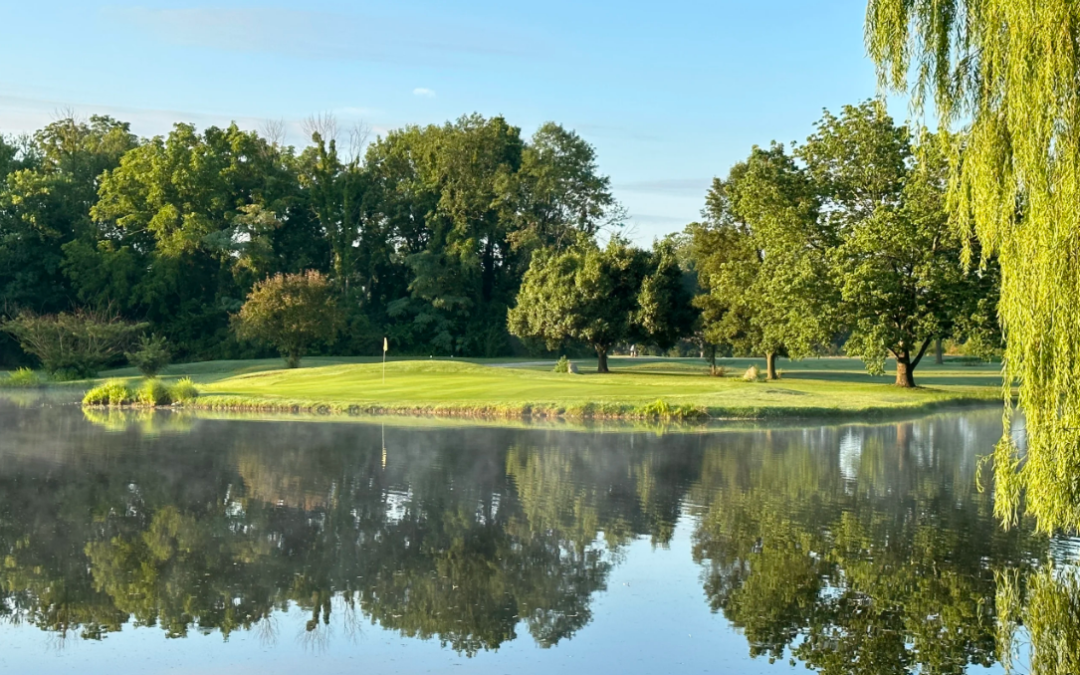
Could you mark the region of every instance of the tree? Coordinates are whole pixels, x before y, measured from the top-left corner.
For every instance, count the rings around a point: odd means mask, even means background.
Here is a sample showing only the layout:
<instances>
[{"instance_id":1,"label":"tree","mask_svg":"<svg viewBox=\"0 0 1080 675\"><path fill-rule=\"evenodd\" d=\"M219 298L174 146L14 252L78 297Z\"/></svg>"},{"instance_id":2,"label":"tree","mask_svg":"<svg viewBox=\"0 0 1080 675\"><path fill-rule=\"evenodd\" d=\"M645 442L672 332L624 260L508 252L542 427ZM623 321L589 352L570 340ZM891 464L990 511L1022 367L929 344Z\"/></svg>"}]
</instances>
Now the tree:
<instances>
[{"instance_id":1,"label":"tree","mask_svg":"<svg viewBox=\"0 0 1080 675\"><path fill-rule=\"evenodd\" d=\"M77 310L53 315L38 315L26 310L14 318L0 323L0 330L15 336L24 350L38 358L47 372L63 377L84 378L95 376L100 369L122 355L146 325L125 321L112 314L102 311Z\"/></svg>"},{"instance_id":2,"label":"tree","mask_svg":"<svg viewBox=\"0 0 1080 675\"><path fill-rule=\"evenodd\" d=\"M518 197L521 202L517 224L510 238L515 249L529 251L541 247L551 246L559 250L574 243L579 235L593 237L605 226L618 225L625 214L612 195L609 177L598 174L596 149L575 133L549 121L541 126L524 149L517 183Z\"/></svg>"},{"instance_id":3,"label":"tree","mask_svg":"<svg viewBox=\"0 0 1080 675\"><path fill-rule=\"evenodd\" d=\"M0 187L0 305L9 304L33 311L50 313L68 309L76 297L71 280L64 274L65 247L76 240L93 237L89 211L96 199L99 178L103 172L116 166L124 153L137 144L126 123L95 115L87 123L68 117L47 125L21 145L0 146L0 163L12 170Z\"/></svg>"},{"instance_id":4,"label":"tree","mask_svg":"<svg viewBox=\"0 0 1080 675\"><path fill-rule=\"evenodd\" d=\"M290 368L298 367L301 359L314 342L333 340L339 329L340 318L334 289L324 275L314 270L301 274L278 274L255 285L234 321L235 329L240 339L257 340L269 343L279 350Z\"/></svg>"},{"instance_id":5,"label":"tree","mask_svg":"<svg viewBox=\"0 0 1080 675\"><path fill-rule=\"evenodd\" d=\"M98 201L90 211L96 226L96 245L82 244L69 250L68 274L85 283L79 291L85 296L102 297L110 289L129 289L123 298L113 298L125 311L145 317L183 353L191 351L222 356L223 344L228 342L228 313L239 308L257 272L266 273L274 267L273 234L290 215L288 209L299 188L289 153L251 132L242 131L234 124L225 129L210 127L199 133L193 125L177 124L168 136L151 139L125 154L116 168L102 175Z\"/></svg>"},{"instance_id":6,"label":"tree","mask_svg":"<svg viewBox=\"0 0 1080 675\"><path fill-rule=\"evenodd\" d=\"M706 334L711 341L730 344L738 351L765 355L768 379L777 379L776 357L784 353L797 359L814 353L834 335L836 296L827 272L827 254L835 239L829 222L818 218L819 206L815 184L787 153L782 145L774 144L767 149L754 147L749 158L733 167L726 180L715 179L706 199L706 223L689 228L702 293L696 302L706 323Z\"/></svg>"},{"instance_id":7,"label":"tree","mask_svg":"<svg viewBox=\"0 0 1080 675\"><path fill-rule=\"evenodd\" d=\"M603 250L588 240L565 252L543 251L537 253L524 277L516 305L508 313L508 324L511 335L542 338L552 350L565 340L579 340L593 347L598 357L598 373L609 373L607 357L612 346L631 337L641 284L646 273L647 259L645 253L629 246L625 240L614 236Z\"/></svg>"},{"instance_id":8,"label":"tree","mask_svg":"<svg viewBox=\"0 0 1080 675\"><path fill-rule=\"evenodd\" d=\"M675 242L669 239L654 242L649 263L649 271L642 280L638 298L638 309L634 318L634 325L639 328L640 337L663 350L668 350L691 331L696 316L691 303L691 292L686 282L677 255Z\"/></svg>"},{"instance_id":9,"label":"tree","mask_svg":"<svg viewBox=\"0 0 1080 675\"><path fill-rule=\"evenodd\" d=\"M877 64L882 83L902 92L910 75L914 75L914 102L917 110L929 96L944 128L962 124L967 128L963 147L952 145L951 213L957 225L978 235L985 256L998 255L1001 267L1001 298L999 313L1006 340L1005 373L1007 384L1018 384L1027 437L1022 472L1019 453L1007 427L994 457L999 498L995 507L1008 525L1016 521L1021 492L1026 491L1026 504L1046 531L1080 526L1080 505L1072 478L1080 472L1080 314L1080 211L1075 208L1080 199L1080 103L1074 85L1080 66L1074 46L1080 38L1080 8L1073 2L1028 3L1015 0L962 0L943 5L902 0L868 0L866 34L868 51ZM1004 389L1011 410L1011 391Z\"/></svg>"},{"instance_id":10,"label":"tree","mask_svg":"<svg viewBox=\"0 0 1080 675\"><path fill-rule=\"evenodd\" d=\"M961 261L965 238L949 226L944 204L947 165L936 137L924 131L913 145L906 127L895 125L880 101L869 101L857 106L846 106L838 118L827 112L799 153L825 198L824 216L838 234L839 242L832 254L834 273L843 301L844 322L850 332L846 347L848 354L861 357L870 373L883 374L887 354L894 356L897 366L895 384L900 387L915 387L914 371L935 339L952 337L957 324L979 310L979 300L992 292L992 277L977 270L967 271Z\"/></svg>"}]
</instances>

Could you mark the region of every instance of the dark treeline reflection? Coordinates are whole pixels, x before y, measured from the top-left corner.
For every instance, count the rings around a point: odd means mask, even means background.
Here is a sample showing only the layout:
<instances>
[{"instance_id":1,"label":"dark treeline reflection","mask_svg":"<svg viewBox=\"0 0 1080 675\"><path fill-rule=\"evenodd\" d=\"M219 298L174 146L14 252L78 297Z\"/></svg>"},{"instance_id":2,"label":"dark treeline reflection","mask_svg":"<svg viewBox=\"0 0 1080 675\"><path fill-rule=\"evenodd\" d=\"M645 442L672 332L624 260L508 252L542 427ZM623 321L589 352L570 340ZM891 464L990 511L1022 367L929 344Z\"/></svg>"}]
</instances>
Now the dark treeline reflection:
<instances>
[{"instance_id":1,"label":"dark treeline reflection","mask_svg":"<svg viewBox=\"0 0 1080 675\"><path fill-rule=\"evenodd\" d=\"M643 534L662 546L672 536L682 500L700 463L700 438L686 437L627 436L483 429L406 430L367 425L192 421L137 418L122 432L119 418L84 419L78 409L0 408L0 550L4 613L47 630L96 638L127 623L159 626L173 637L193 630L229 632L249 628L292 603L311 613L310 631L330 621L333 598L382 626L409 636L434 639L468 654L514 639L523 624L538 644L550 647L591 621L590 596L603 589L615 555L630 540ZM146 434L148 430L185 428L185 433Z\"/></svg>"},{"instance_id":2,"label":"dark treeline reflection","mask_svg":"<svg viewBox=\"0 0 1080 675\"><path fill-rule=\"evenodd\" d=\"M362 424L202 420L173 415L84 417L76 407L16 407L0 402L0 610L7 620L92 639L131 625L158 626L170 636L265 627L271 614L291 607L311 614L306 628L316 635L331 622L363 619L408 636L435 640L466 654L497 647L525 631L542 647L570 638L592 619L591 603L634 539L666 547L679 524L690 529L707 603L745 636L752 655L800 661L825 673L961 673L970 664L991 664L1043 639L1046 672L1068 672L1074 661L1053 662L1063 636L1078 635L1075 584L1051 559L1076 559L1062 545L1034 534L1029 523L1005 532L992 517L992 495L976 490L977 458L999 435L996 410L878 426L683 434L577 432L539 429L403 428Z\"/></svg>"}]
</instances>

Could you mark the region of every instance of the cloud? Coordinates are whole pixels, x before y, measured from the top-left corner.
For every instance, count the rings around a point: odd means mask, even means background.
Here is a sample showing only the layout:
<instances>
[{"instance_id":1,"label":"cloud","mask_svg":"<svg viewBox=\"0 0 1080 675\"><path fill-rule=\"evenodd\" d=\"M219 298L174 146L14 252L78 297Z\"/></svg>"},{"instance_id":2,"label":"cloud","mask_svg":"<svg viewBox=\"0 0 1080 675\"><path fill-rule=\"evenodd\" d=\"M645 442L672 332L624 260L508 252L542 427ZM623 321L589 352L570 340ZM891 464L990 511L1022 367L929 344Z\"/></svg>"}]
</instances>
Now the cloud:
<instances>
[{"instance_id":1,"label":"cloud","mask_svg":"<svg viewBox=\"0 0 1080 675\"><path fill-rule=\"evenodd\" d=\"M435 98L436 96L436 92L428 88L418 87L413 90L413 94L418 97Z\"/></svg>"},{"instance_id":2,"label":"cloud","mask_svg":"<svg viewBox=\"0 0 1080 675\"><path fill-rule=\"evenodd\" d=\"M275 8L198 8L160 9L130 7L103 9L109 17L155 35L159 39L177 45L246 53L258 53L311 59L385 61L416 65L445 64L501 56L521 56L541 52L538 42L510 27L457 22L441 18L437 21L410 16L391 17Z\"/></svg>"},{"instance_id":3,"label":"cloud","mask_svg":"<svg viewBox=\"0 0 1080 675\"><path fill-rule=\"evenodd\" d=\"M636 193L656 194L686 196L703 196L711 183L711 178L692 178L690 179L662 179L621 183L614 186L617 190Z\"/></svg>"}]
</instances>

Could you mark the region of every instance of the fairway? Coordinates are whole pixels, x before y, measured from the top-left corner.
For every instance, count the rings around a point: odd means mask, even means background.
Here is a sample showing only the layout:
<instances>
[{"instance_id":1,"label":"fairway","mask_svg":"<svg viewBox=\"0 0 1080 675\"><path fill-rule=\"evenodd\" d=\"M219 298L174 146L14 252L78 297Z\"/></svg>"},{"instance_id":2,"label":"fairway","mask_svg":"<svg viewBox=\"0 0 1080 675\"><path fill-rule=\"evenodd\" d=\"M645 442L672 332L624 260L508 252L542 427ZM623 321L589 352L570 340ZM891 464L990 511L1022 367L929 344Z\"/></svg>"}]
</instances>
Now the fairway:
<instances>
[{"instance_id":1,"label":"fairway","mask_svg":"<svg viewBox=\"0 0 1080 675\"><path fill-rule=\"evenodd\" d=\"M309 359L298 369L283 369L277 360L213 362L175 365L168 369L167 376L191 376L198 382L202 395L197 406L210 409L295 410L509 416L631 417L641 415L645 407L661 401L673 408L684 406L718 419L804 417L910 412L947 405L997 401L1000 395L1000 366L989 364L968 365L955 362L921 367L915 375L921 386L909 391L892 386L892 376L870 377L857 360L840 358L782 361L782 380L747 382L740 377L747 366L761 360L725 359L720 362L728 371L728 377L709 377L706 363L698 359L646 358L613 358L609 375L590 372L596 361L577 361L582 374L553 374L550 362L497 360L396 360L387 362L384 381L382 364L372 359ZM134 376L132 370L116 371L111 376Z\"/></svg>"}]
</instances>

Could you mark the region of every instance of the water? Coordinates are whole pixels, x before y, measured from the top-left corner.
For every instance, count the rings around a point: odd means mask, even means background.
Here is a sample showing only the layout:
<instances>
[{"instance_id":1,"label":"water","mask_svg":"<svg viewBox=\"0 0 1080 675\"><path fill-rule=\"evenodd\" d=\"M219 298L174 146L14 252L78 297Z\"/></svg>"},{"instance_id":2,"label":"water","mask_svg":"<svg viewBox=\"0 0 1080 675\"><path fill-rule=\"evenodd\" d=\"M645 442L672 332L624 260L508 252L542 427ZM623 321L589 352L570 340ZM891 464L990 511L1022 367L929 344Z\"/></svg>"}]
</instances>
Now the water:
<instances>
[{"instance_id":1,"label":"water","mask_svg":"<svg viewBox=\"0 0 1080 675\"><path fill-rule=\"evenodd\" d=\"M888 424L716 430L688 433L391 423L196 418L172 413L84 415L76 406L40 403L32 398L0 403L0 673L279 673L315 668L320 673L534 673L573 672L788 673L811 667L827 673L999 672L1002 642L997 610L1006 578L1025 579L1070 542L1035 535L1028 523L1005 533L992 518L992 495L976 489L977 462L1001 434L999 410L966 411Z\"/></svg>"}]
</instances>

